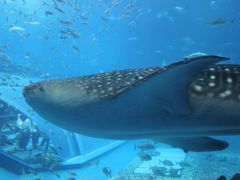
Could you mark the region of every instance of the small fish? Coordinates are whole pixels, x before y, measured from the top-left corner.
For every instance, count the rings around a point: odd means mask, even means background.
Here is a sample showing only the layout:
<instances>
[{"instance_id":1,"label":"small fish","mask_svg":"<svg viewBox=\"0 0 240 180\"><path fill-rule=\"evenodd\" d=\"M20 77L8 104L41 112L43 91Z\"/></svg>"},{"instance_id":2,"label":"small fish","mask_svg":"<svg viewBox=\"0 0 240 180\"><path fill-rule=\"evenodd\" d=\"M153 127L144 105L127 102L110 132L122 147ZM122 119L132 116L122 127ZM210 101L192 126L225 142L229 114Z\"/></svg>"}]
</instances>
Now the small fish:
<instances>
[{"instance_id":1,"label":"small fish","mask_svg":"<svg viewBox=\"0 0 240 180\"><path fill-rule=\"evenodd\" d=\"M162 154L160 152L156 151L148 151L148 154L152 157L160 156Z\"/></svg>"},{"instance_id":2,"label":"small fish","mask_svg":"<svg viewBox=\"0 0 240 180\"><path fill-rule=\"evenodd\" d=\"M230 23L233 24L236 20L236 18L234 18L230 20Z\"/></svg>"},{"instance_id":3,"label":"small fish","mask_svg":"<svg viewBox=\"0 0 240 180\"><path fill-rule=\"evenodd\" d=\"M77 46L73 45L72 44L72 48L77 51L81 51L80 50Z\"/></svg>"},{"instance_id":4,"label":"small fish","mask_svg":"<svg viewBox=\"0 0 240 180\"><path fill-rule=\"evenodd\" d=\"M44 35L44 40L48 40L50 38L47 34L45 37Z\"/></svg>"},{"instance_id":5,"label":"small fish","mask_svg":"<svg viewBox=\"0 0 240 180\"><path fill-rule=\"evenodd\" d=\"M31 53L29 52L27 53L26 53L24 57L25 59L29 59L31 57Z\"/></svg>"},{"instance_id":6,"label":"small fish","mask_svg":"<svg viewBox=\"0 0 240 180\"><path fill-rule=\"evenodd\" d=\"M97 37L92 37L92 40L93 42L97 40Z\"/></svg>"},{"instance_id":7,"label":"small fish","mask_svg":"<svg viewBox=\"0 0 240 180\"><path fill-rule=\"evenodd\" d=\"M57 178L61 178L60 174L54 173L54 174Z\"/></svg>"},{"instance_id":8,"label":"small fish","mask_svg":"<svg viewBox=\"0 0 240 180\"><path fill-rule=\"evenodd\" d=\"M81 9L77 8L79 7L75 7L73 8L74 12L78 11L76 12L81 12Z\"/></svg>"},{"instance_id":9,"label":"small fish","mask_svg":"<svg viewBox=\"0 0 240 180\"><path fill-rule=\"evenodd\" d=\"M63 0L55 0L58 2L62 4L65 4L67 2Z\"/></svg>"},{"instance_id":10,"label":"small fish","mask_svg":"<svg viewBox=\"0 0 240 180\"><path fill-rule=\"evenodd\" d=\"M43 1L42 6L51 6L51 5L45 2L44 3Z\"/></svg>"},{"instance_id":11,"label":"small fish","mask_svg":"<svg viewBox=\"0 0 240 180\"><path fill-rule=\"evenodd\" d=\"M184 161L182 161L178 163L180 165L178 166L184 167L188 167L192 166L188 163Z\"/></svg>"},{"instance_id":12,"label":"small fish","mask_svg":"<svg viewBox=\"0 0 240 180\"><path fill-rule=\"evenodd\" d=\"M26 22L26 24L35 25L40 25L41 23L37 21L29 21L31 22Z\"/></svg>"},{"instance_id":13,"label":"small fish","mask_svg":"<svg viewBox=\"0 0 240 180\"><path fill-rule=\"evenodd\" d=\"M209 22L209 25L215 26L220 25L226 24L227 23L224 19L220 18L217 19Z\"/></svg>"},{"instance_id":14,"label":"small fish","mask_svg":"<svg viewBox=\"0 0 240 180\"><path fill-rule=\"evenodd\" d=\"M63 34L67 34L69 33L63 30L61 30L59 31Z\"/></svg>"},{"instance_id":15,"label":"small fish","mask_svg":"<svg viewBox=\"0 0 240 180\"><path fill-rule=\"evenodd\" d=\"M81 24L86 25L88 25L88 23L83 21L82 20Z\"/></svg>"},{"instance_id":16,"label":"small fish","mask_svg":"<svg viewBox=\"0 0 240 180\"><path fill-rule=\"evenodd\" d=\"M153 166L155 167L151 167L151 169L153 173L153 175L158 176L166 176L167 168L165 167Z\"/></svg>"},{"instance_id":17,"label":"small fish","mask_svg":"<svg viewBox=\"0 0 240 180\"><path fill-rule=\"evenodd\" d=\"M0 60L1 64L10 64L11 63L11 59L6 53L2 52L0 52Z\"/></svg>"},{"instance_id":18,"label":"small fish","mask_svg":"<svg viewBox=\"0 0 240 180\"><path fill-rule=\"evenodd\" d=\"M3 47L5 49L9 48L9 44L4 44Z\"/></svg>"},{"instance_id":19,"label":"small fish","mask_svg":"<svg viewBox=\"0 0 240 180\"><path fill-rule=\"evenodd\" d=\"M78 175L74 172L69 172L69 175L73 176L77 176Z\"/></svg>"},{"instance_id":20,"label":"small fish","mask_svg":"<svg viewBox=\"0 0 240 180\"><path fill-rule=\"evenodd\" d=\"M108 15L112 10L112 8L109 8L105 10L104 13L106 15Z\"/></svg>"},{"instance_id":21,"label":"small fish","mask_svg":"<svg viewBox=\"0 0 240 180\"><path fill-rule=\"evenodd\" d=\"M133 41L137 40L137 37L132 37L128 38L128 41Z\"/></svg>"},{"instance_id":22,"label":"small fish","mask_svg":"<svg viewBox=\"0 0 240 180\"><path fill-rule=\"evenodd\" d=\"M174 164L169 160L165 159L164 161L159 161L165 166L173 166Z\"/></svg>"},{"instance_id":23,"label":"small fish","mask_svg":"<svg viewBox=\"0 0 240 180\"><path fill-rule=\"evenodd\" d=\"M176 12L181 13L185 13L186 11L183 7L177 6L175 6L174 9Z\"/></svg>"},{"instance_id":24,"label":"small fish","mask_svg":"<svg viewBox=\"0 0 240 180\"><path fill-rule=\"evenodd\" d=\"M69 20L60 20L58 21L62 24L69 25L74 25L72 24L74 23Z\"/></svg>"},{"instance_id":25,"label":"small fish","mask_svg":"<svg viewBox=\"0 0 240 180\"><path fill-rule=\"evenodd\" d=\"M54 13L50 11L45 11L45 16L54 15Z\"/></svg>"},{"instance_id":26,"label":"small fish","mask_svg":"<svg viewBox=\"0 0 240 180\"><path fill-rule=\"evenodd\" d=\"M77 179L73 177L69 177L69 178L66 179L68 180L77 180Z\"/></svg>"},{"instance_id":27,"label":"small fish","mask_svg":"<svg viewBox=\"0 0 240 180\"><path fill-rule=\"evenodd\" d=\"M53 8L57 10L57 11L62 13L65 14L65 13L66 12L61 9L57 7L55 7Z\"/></svg>"},{"instance_id":28,"label":"small fish","mask_svg":"<svg viewBox=\"0 0 240 180\"><path fill-rule=\"evenodd\" d=\"M57 52L59 50L57 48L53 47L49 50L52 52Z\"/></svg>"},{"instance_id":29,"label":"small fish","mask_svg":"<svg viewBox=\"0 0 240 180\"><path fill-rule=\"evenodd\" d=\"M111 171L108 167L104 167L102 170L103 174L107 177L110 177L111 179L112 175Z\"/></svg>"},{"instance_id":30,"label":"small fish","mask_svg":"<svg viewBox=\"0 0 240 180\"><path fill-rule=\"evenodd\" d=\"M117 7L120 3L121 5L121 2L116 0L114 0L112 3L112 7Z\"/></svg>"},{"instance_id":31,"label":"small fish","mask_svg":"<svg viewBox=\"0 0 240 180\"><path fill-rule=\"evenodd\" d=\"M152 158L149 154L145 153L139 153L139 158L140 156L141 161L148 161L152 160Z\"/></svg>"},{"instance_id":32,"label":"small fish","mask_svg":"<svg viewBox=\"0 0 240 180\"><path fill-rule=\"evenodd\" d=\"M68 34L68 32L63 30L60 30L60 33L64 34Z\"/></svg>"},{"instance_id":33,"label":"small fish","mask_svg":"<svg viewBox=\"0 0 240 180\"><path fill-rule=\"evenodd\" d=\"M179 177L181 172L179 171L181 170L177 169L171 167L169 170L169 175L172 177Z\"/></svg>"},{"instance_id":34,"label":"small fish","mask_svg":"<svg viewBox=\"0 0 240 180\"><path fill-rule=\"evenodd\" d=\"M22 35L22 37L27 38L31 37L30 36L30 33L26 33Z\"/></svg>"},{"instance_id":35,"label":"small fish","mask_svg":"<svg viewBox=\"0 0 240 180\"><path fill-rule=\"evenodd\" d=\"M136 145L136 147L143 151L150 150L152 150L156 148L153 144L138 144L140 145Z\"/></svg>"},{"instance_id":36,"label":"small fish","mask_svg":"<svg viewBox=\"0 0 240 180\"><path fill-rule=\"evenodd\" d=\"M59 36L60 39L65 40L69 38L65 36Z\"/></svg>"},{"instance_id":37,"label":"small fish","mask_svg":"<svg viewBox=\"0 0 240 180\"><path fill-rule=\"evenodd\" d=\"M110 21L106 18L107 17L102 16L101 15L101 19L106 22Z\"/></svg>"},{"instance_id":38,"label":"small fish","mask_svg":"<svg viewBox=\"0 0 240 180\"><path fill-rule=\"evenodd\" d=\"M11 26L13 27L9 28L9 31L14 32L25 31L25 29L21 27L17 26Z\"/></svg>"},{"instance_id":39,"label":"small fish","mask_svg":"<svg viewBox=\"0 0 240 180\"><path fill-rule=\"evenodd\" d=\"M87 20L89 19L85 16L86 15L82 13L80 17L82 20Z\"/></svg>"},{"instance_id":40,"label":"small fish","mask_svg":"<svg viewBox=\"0 0 240 180\"><path fill-rule=\"evenodd\" d=\"M80 33L72 31L70 31L70 35L74 38L80 38Z\"/></svg>"}]
</instances>

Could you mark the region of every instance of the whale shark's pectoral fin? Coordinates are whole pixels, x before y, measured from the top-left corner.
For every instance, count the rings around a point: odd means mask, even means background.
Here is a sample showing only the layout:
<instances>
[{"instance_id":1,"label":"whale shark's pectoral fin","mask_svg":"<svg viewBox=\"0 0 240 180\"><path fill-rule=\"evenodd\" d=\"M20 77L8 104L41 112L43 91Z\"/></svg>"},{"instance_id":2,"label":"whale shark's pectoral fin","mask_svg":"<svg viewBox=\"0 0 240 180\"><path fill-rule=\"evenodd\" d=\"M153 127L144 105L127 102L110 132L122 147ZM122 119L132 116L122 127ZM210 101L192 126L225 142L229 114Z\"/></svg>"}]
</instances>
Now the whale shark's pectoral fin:
<instances>
[{"instance_id":1,"label":"whale shark's pectoral fin","mask_svg":"<svg viewBox=\"0 0 240 180\"><path fill-rule=\"evenodd\" d=\"M190 85L197 77L202 70L207 67L215 63L222 61L229 59L228 58L216 56L200 56L202 57L189 58L179 62L169 65L148 77L143 80L142 83L133 88L128 91L129 96L134 97L135 95L137 100L140 96L143 100L144 98L143 103L153 104L153 102L155 106L153 108L158 110L158 112L162 111L167 113L186 116L191 113L190 103L188 97L188 90Z\"/></svg>"},{"instance_id":2,"label":"whale shark's pectoral fin","mask_svg":"<svg viewBox=\"0 0 240 180\"><path fill-rule=\"evenodd\" d=\"M168 144L174 147L177 147L182 149L186 152L190 151L197 152L213 151L217 151L222 150L228 147L228 143L224 141L216 139L209 137L176 137L164 138L160 137L160 138L153 139L158 142Z\"/></svg>"}]
</instances>

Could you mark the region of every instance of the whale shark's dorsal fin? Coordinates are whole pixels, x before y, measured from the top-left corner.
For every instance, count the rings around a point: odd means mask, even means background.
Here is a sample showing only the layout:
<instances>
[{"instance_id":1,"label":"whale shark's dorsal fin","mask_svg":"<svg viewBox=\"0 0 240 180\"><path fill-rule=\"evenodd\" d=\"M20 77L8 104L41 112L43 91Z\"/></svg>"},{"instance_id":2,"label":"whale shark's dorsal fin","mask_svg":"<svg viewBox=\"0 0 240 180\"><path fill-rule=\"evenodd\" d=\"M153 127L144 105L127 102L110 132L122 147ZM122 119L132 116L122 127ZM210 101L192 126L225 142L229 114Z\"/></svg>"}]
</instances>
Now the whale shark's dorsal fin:
<instances>
[{"instance_id":1,"label":"whale shark's dorsal fin","mask_svg":"<svg viewBox=\"0 0 240 180\"><path fill-rule=\"evenodd\" d=\"M200 56L202 57L186 58L182 61L175 63L169 65L164 68L157 71L140 81L138 82L127 91L123 91L122 94L123 95L134 97L135 95L147 100L143 103L147 103L150 101L154 101L158 108L163 111L168 113L180 115L188 115L191 111L189 100L188 91L190 85L197 77L201 71L205 68L211 65L228 59L228 58L216 56Z\"/></svg>"}]
</instances>

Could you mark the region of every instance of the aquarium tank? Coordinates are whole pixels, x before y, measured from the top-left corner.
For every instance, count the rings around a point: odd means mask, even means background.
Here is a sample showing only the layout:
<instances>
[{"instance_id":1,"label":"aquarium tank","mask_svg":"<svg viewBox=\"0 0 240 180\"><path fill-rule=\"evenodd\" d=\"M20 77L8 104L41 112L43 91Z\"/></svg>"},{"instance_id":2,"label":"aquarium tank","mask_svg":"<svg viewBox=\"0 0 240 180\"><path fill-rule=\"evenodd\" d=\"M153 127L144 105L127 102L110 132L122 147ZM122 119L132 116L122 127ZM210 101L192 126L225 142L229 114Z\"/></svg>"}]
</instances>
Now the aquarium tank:
<instances>
[{"instance_id":1,"label":"aquarium tank","mask_svg":"<svg viewBox=\"0 0 240 180\"><path fill-rule=\"evenodd\" d=\"M240 145L239 141L240 127L240 0L234 0L30 0L0 0L0 176L1 180L240 180Z\"/></svg>"}]
</instances>

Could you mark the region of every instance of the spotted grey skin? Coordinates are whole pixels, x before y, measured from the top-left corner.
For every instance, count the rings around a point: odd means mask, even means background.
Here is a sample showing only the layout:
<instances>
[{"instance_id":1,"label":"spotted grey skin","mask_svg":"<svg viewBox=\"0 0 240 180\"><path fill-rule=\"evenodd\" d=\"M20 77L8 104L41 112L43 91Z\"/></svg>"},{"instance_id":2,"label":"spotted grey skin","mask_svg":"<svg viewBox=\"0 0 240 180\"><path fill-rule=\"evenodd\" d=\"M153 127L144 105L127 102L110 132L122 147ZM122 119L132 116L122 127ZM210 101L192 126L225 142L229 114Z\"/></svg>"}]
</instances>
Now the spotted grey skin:
<instances>
[{"instance_id":1,"label":"spotted grey skin","mask_svg":"<svg viewBox=\"0 0 240 180\"><path fill-rule=\"evenodd\" d=\"M186 58L183 60L165 67L161 67L138 69L116 71L60 80L54 80L42 81L29 85L24 88L23 94L28 104L43 117L55 124L66 129L85 135L104 138L119 139L151 138L154 137L189 137L200 137L211 135L222 135L239 134L240 130L239 81L239 65L215 65L213 64L229 59L224 57L214 56L202 56L200 57ZM221 147L217 141L214 146L220 149L227 146L220 142ZM184 138L184 147L187 141ZM212 142L212 139L207 141Z\"/></svg>"},{"instance_id":2,"label":"spotted grey skin","mask_svg":"<svg viewBox=\"0 0 240 180\"><path fill-rule=\"evenodd\" d=\"M236 65L228 64L218 64L220 65L215 65L205 69L203 71L199 76L199 78L192 83L190 87L190 92L191 97L204 97L206 96L210 98L227 99L237 102L240 102L240 65L234 64Z\"/></svg>"}]
</instances>

